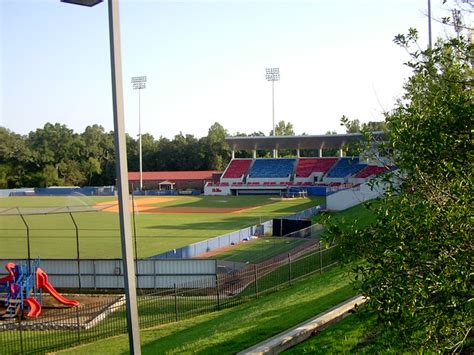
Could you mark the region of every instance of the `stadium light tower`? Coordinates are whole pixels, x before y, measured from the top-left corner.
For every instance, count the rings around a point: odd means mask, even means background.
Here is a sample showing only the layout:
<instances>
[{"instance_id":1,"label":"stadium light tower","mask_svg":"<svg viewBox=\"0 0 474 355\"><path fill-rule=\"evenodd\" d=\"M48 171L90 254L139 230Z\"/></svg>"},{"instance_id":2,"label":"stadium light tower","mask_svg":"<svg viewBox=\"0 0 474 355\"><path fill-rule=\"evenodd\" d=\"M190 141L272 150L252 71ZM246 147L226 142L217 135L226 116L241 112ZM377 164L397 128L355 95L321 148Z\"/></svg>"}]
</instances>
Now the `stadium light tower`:
<instances>
[{"instance_id":1,"label":"stadium light tower","mask_svg":"<svg viewBox=\"0 0 474 355\"><path fill-rule=\"evenodd\" d=\"M428 39L429 43L428 46L431 51L432 49L432 37L431 20L431 0L428 0L428 6L427 4L428 14Z\"/></svg>"},{"instance_id":2,"label":"stadium light tower","mask_svg":"<svg viewBox=\"0 0 474 355\"><path fill-rule=\"evenodd\" d=\"M116 169L118 193L121 245L124 273L124 284L126 299L126 311L130 352L132 354L141 354L136 289L135 271L133 259L129 198L125 132L123 99L122 71L120 37L119 10L119 0L108 0L108 14L111 69L112 99L113 104L114 138L116 161ZM61 2L92 7L103 1L101 0L61 0Z\"/></svg>"},{"instance_id":3,"label":"stadium light tower","mask_svg":"<svg viewBox=\"0 0 474 355\"><path fill-rule=\"evenodd\" d=\"M272 82L272 116L273 136L277 135L276 134L275 129L275 125L274 104L274 82L280 80L279 68L266 68L266 80Z\"/></svg>"},{"instance_id":4,"label":"stadium light tower","mask_svg":"<svg viewBox=\"0 0 474 355\"><path fill-rule=\"evenodd\" d=\"M146 88L147 76L140 76L138 77L132 77L131 82L133 85L133 89L138 91L139 104L138 107L139 135L139 166L140 192L143 188L143 180L142 157L142 146L141 123L141 90Z\"/></svg>"}]
</instances>

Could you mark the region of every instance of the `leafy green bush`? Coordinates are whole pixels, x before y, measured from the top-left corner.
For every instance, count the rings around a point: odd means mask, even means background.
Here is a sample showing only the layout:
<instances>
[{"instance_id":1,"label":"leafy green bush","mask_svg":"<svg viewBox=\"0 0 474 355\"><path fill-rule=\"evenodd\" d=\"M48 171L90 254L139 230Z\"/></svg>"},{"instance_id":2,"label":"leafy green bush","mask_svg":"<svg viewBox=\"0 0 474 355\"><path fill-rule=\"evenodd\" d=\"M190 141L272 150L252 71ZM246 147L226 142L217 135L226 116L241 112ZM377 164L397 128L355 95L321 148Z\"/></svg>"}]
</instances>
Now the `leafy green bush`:
<instances>
[{"instance_id":1,"label":"leafy green bush","mask_svg":"<svg viewBox=\"0 0 474 355\"><path fill-rule=\"evenodd\" d=\"M472 295L473 205L473 157L472 140L474 111L472 84L473 72L471 64L473 49L472 43L461 36L438 41L433 49L420 50L416 42L418 33L412 28L408 34L396 36L395 41L411 54L410 66L414 72L405 85L405 94L396 104L394 110L386 114L389 142L380 148L392 154L392 159L399 170L383 180L389 185L385 198L372 208L377 217L376 223L364 229L354 227L351 231L334 225L328 229L336 239L346 259L363 258L368 262L358 266L358 283L360 290L369 300L366 308L378 316L378 325L406 350L458 351L472 335Z\"/></svg>"}]
</instances>

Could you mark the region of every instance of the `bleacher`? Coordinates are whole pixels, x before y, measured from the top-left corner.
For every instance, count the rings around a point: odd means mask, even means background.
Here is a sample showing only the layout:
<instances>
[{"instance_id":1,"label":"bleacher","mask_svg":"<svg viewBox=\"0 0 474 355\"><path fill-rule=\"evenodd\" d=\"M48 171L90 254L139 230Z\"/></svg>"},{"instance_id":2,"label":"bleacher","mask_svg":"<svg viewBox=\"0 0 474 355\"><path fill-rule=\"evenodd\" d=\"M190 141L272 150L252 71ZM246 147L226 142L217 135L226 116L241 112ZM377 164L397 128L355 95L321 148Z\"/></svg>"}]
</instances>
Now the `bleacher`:
<instances>
[{"instance_id":1,"label":"bleacher","mask_svg":"<svg viewBox=\"0 0 474 355\"><path fill-rule=\"evenodd\" d=\"M249 178L289 178L293 172L296 160L297 159L278 158L280 159L256 159L251 169L249 174Z\"/></svg>"},{"instance_id":2,"label":"bleacher","mask_svg":"<svg viewBox=\"0 0 474 355\"><path fill-rule=\"evenodd\" d=\"M328 178L344 178L350 175L355 174L367 166L367 164L359 164L359 157L345 157L340 159L329 172L327 175Z\"/></svg>"},{"instance_id":3,"label":"bleacher","mask_svg":"<svg viewBox=\"0 0 474 355\"><path fill-rule=\"evenodd\" d=\"M299 158L296 170L296 177L309 177L313 172L317 172L326 173L336 162L338 158Z\"/></svg>"},{"instance_id":4,"label":"bleacher","mask_svg":"<svg viewBox=\"0 0 474 355\"><path fill-rule=\"evenodd\" d=\"M372 176L378 175L388 170L386 167L377 166L373 165L368 165L353 176L356 178L362 178L364 179L369 177Z\"/></svg>"},{"instance_id":5,"label":"bleacher","mask_svg":"<svg viewBox=\"0 0 474 355\"><path fill-rule=\"evenodd\" d=\"M248 170L252 162L252 159L233 159L229 165L225 173L222 177L222 178L227 179L225 178L231 179L240 178L247 173Z\"/></svg>"}]
</instances>

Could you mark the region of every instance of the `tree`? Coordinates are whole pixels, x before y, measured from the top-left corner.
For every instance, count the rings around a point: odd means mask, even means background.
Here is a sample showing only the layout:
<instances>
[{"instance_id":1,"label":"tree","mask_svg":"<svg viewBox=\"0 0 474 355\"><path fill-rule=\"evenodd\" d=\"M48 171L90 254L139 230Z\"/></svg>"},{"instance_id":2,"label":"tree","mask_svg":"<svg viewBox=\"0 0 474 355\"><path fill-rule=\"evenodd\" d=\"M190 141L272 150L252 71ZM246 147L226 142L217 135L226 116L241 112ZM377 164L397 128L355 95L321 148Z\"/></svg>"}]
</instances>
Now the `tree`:
<instances>
[{"instance_id":1,"label":"tree","mask_svg":"<svg viewBox=\"0 0 474 355\"><path fill-rule=\"evenodd\" d=\"M204 167L205 169L214 170L224 170L226 166L230 160L230 149L228 145L225 140L228 135L227 130L223 126L216 122L209 128L207 137L203 140L204 152L204 160L206 163Z\"/></svg>"},{"instance_id":2,"label":"tree","mask_svg":"<svg viewBox=\"0 0 474 355\"><path fill-rule=\"evenodd\" d=\"M342 126L346 126L346 133L361 133L368 132L387 131L388 127L386 121L371 121L361 124L358 119L350 120L347 116L343 115L340 120Z\"/></svg>"},{"instance_id":3,"label":"tree","mask_svg":"<svg viewBox=\"0 0 474 355\"><path fill-rule=\"evenodd\" d=\"M113 132L105 133L104 128L99 125L94 125L86 127L80 138L83 140L84 148L81 158L82 165L84 170L84 174L87 178L89 185L109 185L114 184L115 177L114 166L114 153Z\"/></svg>"},{"instance_id":4,"label":"tree","mask_svg":"<svg viewBox=\"0 0 474 355\"><path fill-rule=\"evenodd\" d=\"M30 132L27 141L33 154L33 160L38 168L44 172L44 168L48 165L52 165L57 171L59 179L67 183L77 184L83 182L79 178L80 174L74 162L81 162L81 153L84 149L84 143L80 136L69 129L65 125L46 123L42 129L38 129L34 132ZM54 182L46 181L45 185L50 185ZM52 176L50 173L46 176Z\"/></svg>"},{"instance_id":5,"label":"tree","mask_svg":"<svg viewBox=\"0 0 474 355\"><path fill-rule=\"evenodd\" d=\"M460 37L439 41L432 50L418 50L416 30L411 29L408 34L396 36L395 41L412 55L409 64L413 72L405 86L405 93L392 111L385 115L389 127L387 148L394 152L392 158L401 173L390 181L385 176L384 181L389 184L386 196L374 210L378 221L368 229L346 232L333 225L331 230L339 243L342 255L349 259L363 257L367 262L358 266L359 291L368 297L367 310L376 312L384 332L390 332L394 342L409 350L423 349L440 352L457 352L468 338L472 336L473 316L471 279L473 267L472 256L474 232L472 214L473 177L472 172L473 150L472 132L474 112L472 84L473 72L470 61L473 49L472 43Z\"/></svg>"},{"instance_id":6,"label":"tree","mask_svg":"<svg viewBox=\"0 0 474 355\"><path fill-rule=\"evenodd\" d=\"M284 120L280 120L275 127L275 131L277 136L294 136L295 134L293 127L293 125L289 122L286 123ZM271 137L273 134L273 130L271 130L270 135Z\"/></svg>"},{"instance_id":7,"label":"tree","mask_svg":"<svg viewBox=\"0 0 474 355\"><path fill-rule=\"evenodd\" d=\"M26 186L26 182L29 178L28 177L35 169L32 163L33 160L31 151L27 145L25 137L14 133L5 128L0 127L0 155L1 176L0 181L1 188L10 188Z\"/></svg>"}]
</instances>

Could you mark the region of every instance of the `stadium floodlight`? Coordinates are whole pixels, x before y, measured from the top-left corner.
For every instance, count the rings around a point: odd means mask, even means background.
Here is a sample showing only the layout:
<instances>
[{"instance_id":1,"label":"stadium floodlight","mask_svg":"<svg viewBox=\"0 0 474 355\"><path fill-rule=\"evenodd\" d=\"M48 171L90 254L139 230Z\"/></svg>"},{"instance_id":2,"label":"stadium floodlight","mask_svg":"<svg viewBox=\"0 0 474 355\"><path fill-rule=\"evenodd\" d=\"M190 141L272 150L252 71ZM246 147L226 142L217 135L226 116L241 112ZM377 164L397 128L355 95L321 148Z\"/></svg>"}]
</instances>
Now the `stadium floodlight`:
<instances>
[{"instance_id":1,"label":"stadium floodlight","mask_svg":"<svg viewBox=\"0 0 474 355\"><path fill-rule=\"evenodd\" d=\"M111 72L112 95L114 128L114 138L119 209L121 245L124 273L124 284L129 344L131 354L141 354L135 275L135 269L132 245L129 198L128 173L126 151L126 142L124 118L122 72L120 37L119 8L119 0L108 0L108 7L109 36L110 46ZM95 6L103 0L61 0L62 2L79 5L88 6Z\"/></svg>"},{"instance_id":2,"label":"stadium floodlight","mask_svg":"<svg viewBox=\"0 0 474 355\"><path fill-rule=\"evenodd\" d=\"M131 83L146 83L147 81L147 77L145 76L139 76L135 77L132 77L131 79Z\"/></svg>"},{"instance_id":3,"label":"stadium floodlight","mask_svg":"<svg viewBox=\"0 0 474 355\"><path fill-rule=\"evenodd\" d=\"M61 0L61 2L72 4L85 6L90 7L92 7L102 2L104 0Z\"/></svg>"},{"instance_id":4,"label":"stadium floodlight","mask_svg":"<svg viewBox=\"0 0 474 355\"><path fill-rule=\"evenodd\" d=\"M280 80L280 77L279 68L266 68L266 80L272 82L272 120L273 132L273 136L275 136L275 122L274 101L274 82Z\"/></svg>"},{"instance_id":5,"label":"stadium floodlight","mask_svg":"<svg viewBox=\"0 0 474 355\"><path fill-rule=\"evenodd\" d=\"M147 76L139 76L137 77L132 77L131 82L133 85L133 89L138 91L139 104L138 107L139 134L139 178L140 182L139 186L141 192L143 189L143 180L142 157L142 146L141 123L141 90L146 88Z\"/></svg>"}]
</instances>

